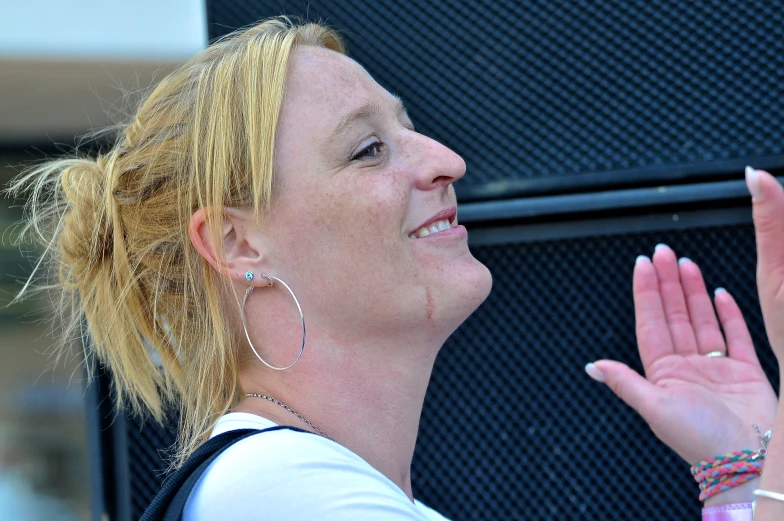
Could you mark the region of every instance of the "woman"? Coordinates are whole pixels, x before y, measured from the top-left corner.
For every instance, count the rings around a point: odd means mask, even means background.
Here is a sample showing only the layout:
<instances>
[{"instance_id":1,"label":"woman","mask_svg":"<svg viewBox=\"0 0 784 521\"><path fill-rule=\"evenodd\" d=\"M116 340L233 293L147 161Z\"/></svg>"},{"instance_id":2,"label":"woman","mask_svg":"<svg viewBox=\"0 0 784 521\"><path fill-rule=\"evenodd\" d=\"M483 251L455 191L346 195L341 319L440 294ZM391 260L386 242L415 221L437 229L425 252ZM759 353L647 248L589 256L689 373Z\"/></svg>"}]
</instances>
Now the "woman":
<instances>
[{"instance_id":1,"label":"woman","mask_svg":"<svg viewBox=\"0 0 784 521\"><path fill-rule=\"evenodd\" d=\"M490 273L468 251L465 228L458 224L453 183L466 172L459 155L415 131L400 101L377 84L357 63L345 56L340 38L329 29L275 18L212 45L166 79L146 99L113 148L95 160L82 158L46 163L15 182L16 193L30 190L30 227L43 239L66 295L73 299L73 327L85 316L96 356L111 368L120 398L160 419L170 402L181 406L180 464L206 439L239 429L266 430L234 444L213 461L188 497L183 518L192 521L215 519L444 519L413 499L409 472L424 395L436 355L444 341L484 300L492 287ZM639 259L635 272L638 337L648 380L617 363L601 360L586 369L644 416L658 436L691 463L730 451L760 446L752 424L772 427L778 404L761 370L738 308L726 292L715 299L728 341L721 335L697 267L692 263L677 264L672 250L662 246L652 260ZM769 214L784 208L782 189L768 174L752 172L749 179L765 196L754 203L760 234L760 280L781 280L784 260ZM783 415L779 414L761 487L784 493ZM784 333L772 317L784 312L784 302L765 283L761 287L772 345L784 357ZM712 497L707 504L735 503L751 498L751 482ZM767 497L759 503L757 519L780 519L784 504ZM729 355L717 360L706 353Z\"/></svg>"}]
</instances>

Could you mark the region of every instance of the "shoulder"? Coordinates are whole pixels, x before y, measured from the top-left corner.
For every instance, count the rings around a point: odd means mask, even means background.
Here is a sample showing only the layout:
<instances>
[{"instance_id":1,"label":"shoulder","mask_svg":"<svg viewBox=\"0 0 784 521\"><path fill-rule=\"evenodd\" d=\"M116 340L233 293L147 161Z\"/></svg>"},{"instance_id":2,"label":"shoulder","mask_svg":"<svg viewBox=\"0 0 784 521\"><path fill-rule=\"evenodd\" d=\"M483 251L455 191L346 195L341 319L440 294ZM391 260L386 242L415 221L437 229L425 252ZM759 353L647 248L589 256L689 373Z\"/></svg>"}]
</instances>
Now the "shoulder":
<instances>
[{"instance_id":1,"label":"shoulder","mask_svg":"<svg viewBox=\"0 0 784 521\"><path fill-rule=\"evenodd\" d=\"M362 520L372 521L433 520L444 519L422 505L414 506L397 486L355 454L334 442L310 433L282 429L257 434L237 442L216 459L201 478L188 499L184 517L184 521L208 521L224 519L228 513L236 521L269 519L343 521Z\"/></svg>"}]
</instances>

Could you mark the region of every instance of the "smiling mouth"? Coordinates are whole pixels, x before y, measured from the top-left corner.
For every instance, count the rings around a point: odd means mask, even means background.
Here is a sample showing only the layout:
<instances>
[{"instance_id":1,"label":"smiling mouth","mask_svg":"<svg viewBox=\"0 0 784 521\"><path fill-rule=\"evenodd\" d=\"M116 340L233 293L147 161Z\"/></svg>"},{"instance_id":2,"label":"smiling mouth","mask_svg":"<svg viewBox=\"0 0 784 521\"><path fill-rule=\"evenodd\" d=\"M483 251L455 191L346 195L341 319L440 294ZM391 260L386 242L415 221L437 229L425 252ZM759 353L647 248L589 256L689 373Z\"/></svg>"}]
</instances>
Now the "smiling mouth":
<instances>
[{"instance_id":1,"label":"smiling mouth","mask_svg":"<svg viewBox=\"0 0 784 521\"><path fill-rule=\"evenodd\" d=\"M409 238L414 239L422 238L448 230L449 230L457 226L457 219L455 215L454 222L450 222L449 219L441 219L433 222L421 227L415 231L409 234Z\"/></svg>"}]
</instances>

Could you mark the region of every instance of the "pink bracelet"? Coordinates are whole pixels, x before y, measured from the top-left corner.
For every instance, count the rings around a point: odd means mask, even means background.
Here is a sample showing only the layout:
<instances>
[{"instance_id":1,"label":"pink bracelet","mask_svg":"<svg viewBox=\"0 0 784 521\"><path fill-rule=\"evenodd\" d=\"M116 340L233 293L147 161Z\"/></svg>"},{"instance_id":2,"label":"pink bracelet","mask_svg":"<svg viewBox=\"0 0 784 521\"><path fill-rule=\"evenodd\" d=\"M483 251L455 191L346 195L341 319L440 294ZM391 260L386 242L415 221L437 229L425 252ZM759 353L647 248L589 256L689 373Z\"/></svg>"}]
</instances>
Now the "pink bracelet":
<instances>
[{"instance_id":1,"label":"pink bracelet","mask_svg":"<svg viewBox=\"0 0 784 521\"><path fill-rule=\"evenodd\" d=\"M706 508L702 508L702 521L752 521L753 517L753 510L752 503L738 503L736 504L730 504Z\"/></svg>"}]
</instances>

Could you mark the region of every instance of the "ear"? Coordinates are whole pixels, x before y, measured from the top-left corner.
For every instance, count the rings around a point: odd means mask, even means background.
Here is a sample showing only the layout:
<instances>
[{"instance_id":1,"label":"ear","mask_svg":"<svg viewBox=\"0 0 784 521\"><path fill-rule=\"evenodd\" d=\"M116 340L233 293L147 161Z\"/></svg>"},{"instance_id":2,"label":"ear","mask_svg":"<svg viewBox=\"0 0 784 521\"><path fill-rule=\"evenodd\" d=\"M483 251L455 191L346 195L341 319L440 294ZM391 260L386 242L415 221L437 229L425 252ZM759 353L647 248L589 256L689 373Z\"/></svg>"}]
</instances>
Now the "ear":
<instances>
[{"instance_id":1,"label":"ear","mask_svg":"<svg viewBox=\"0 0 784 521\"><path fill-rule=\"evenodd\" d=\"M217 232L211 227L210 219L214 213L207 208L200 208L191 217L188 229L189 238L194 247L217 272L234 280L244 280L244 275L248 270L256 274L264 273L269 258L267 245L252 211L234 208L224 208L221 223Z\"/></svg>"}]
</instances>

